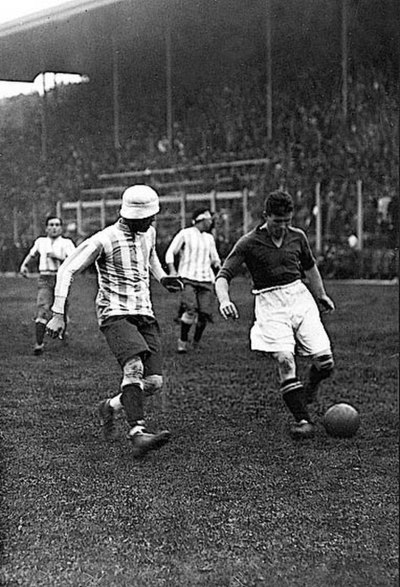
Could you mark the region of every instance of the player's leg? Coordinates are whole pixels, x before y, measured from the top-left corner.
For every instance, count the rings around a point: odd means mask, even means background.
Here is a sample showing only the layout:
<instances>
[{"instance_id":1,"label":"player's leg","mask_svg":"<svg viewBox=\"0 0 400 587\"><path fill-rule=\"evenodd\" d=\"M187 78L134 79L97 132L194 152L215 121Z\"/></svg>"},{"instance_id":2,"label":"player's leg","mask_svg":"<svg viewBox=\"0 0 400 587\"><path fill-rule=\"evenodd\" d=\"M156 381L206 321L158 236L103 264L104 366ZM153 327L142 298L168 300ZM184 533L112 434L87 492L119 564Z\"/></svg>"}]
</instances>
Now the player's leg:
<instances>
[{"instance_id":1,"label":"player's leg","mask_svg":"<svg viewBox=\"0 0 400 587\"><path fill-rule=\"evenodd\" d=\"M313 435L314 430L307 407L303 385L297 376L297 368L295 360L295 340L293 330L291 314L287 305L287 293L283 290L276 290L257 295L255 299L255 322L250 333L251 349L272 355L277 364L278 369L280 389L284 401L288 409L293 416L295 421L291 428L291 432L294 437L309 437Z\"/></svg>"},{"instance_id":2,"label":"player's leg","mask_svg":"<svg viewBox=\"0 0 400 587\"><path fill-rule=\"evenodd\" d=\"M307 380L305 386L307 403L313 403L317 398L317 393L321 382L332 375L334 367L334 360L330 347L312 356L312 363L309 370Z\"/></svg>"},{"instance_id":3,"label":"player's leg","mask_svg":"<svg viewBox=\"0 0 400 587\"><path fill-rule=\"evenodd\" d=\"M288 409L293 416L295 421L291 428L291 432L294 437L309 437L313 435L314 430L307 407L304 387L300 380L297 378L295 357L292 352L284 351L280 351L271 354L278 364L279 381L282 397Z\"/></svg>"},{"instance_id":4,"label":"player's leg","mask_svg":"<svg viewBox=\"0 0 400 587\"><path fill-rule=\"evenodd\" d=\"M197 322L197 301L195 287L189 283L185 283L183 292L182 293L182 306L184 310L180 320L180 336L177 347L178 353L186 353L188 349L189 333L192 326Z\"/></svg>"},{"instance_id":5,"label":"player's leg","mask_svg":"<svg viewBox=\"0 0 400 587\"><path fill-rule=\"evenodd\" d=\"M35 339L34 354L39 355L43 353L44 347L44 341L46 326L51 316L51 308L54 298L52 284L50 280L51 276L39 276L37 296L37 308L35 322Z\"/></svg>"},{"instance_id":6,"label":"player's leg","mask_svg":"<svg viewBox=\"0 0 400 587\"><path fill-rule=\"evenodd\" d=\"M132 319L110 320L102 329L110 348L123 368L123 376L121 384L121 392L117 395L102 402L99 407L99 413L104 432L106 438L111 438L114 434L116 414L123 406L130 429L128 436L132 443L134 455L140 457L148 451L161 447L169 438L169 431L157 434L149 434L145 427L144 400L144 393L145 385L143 377L144 373L143 359L150 351L146 341L140 332L136 321Z\"/></svg>"},{"instance_id":7,"label":"player's leg","mask_svg":"<svg viewBox=\"0 0 400 587\"><path fill-rule=\"evenodd\" d=\"M197 321L193 338L193 343L194 347L198 347L200 342L208 323L212 321L212 313L213 295L212 288L211 284L208 286L199 288L197 292L197 298L198 314Z\"/></svg>"},{"instance_id":8,"label":"player's leg","mask_svg":"<svg viewBox=\"0 0 400 587\"><path fill-rule=\"evenodd\" d=\"M330 340L321 319L317 305L309 292L307 290L301 297L300 303L303 307L303 314L296 329L296 337L299 344L300 352L305 355L311 357L312 363L309 370L305 386L306 399L307 403L311 403L316 399L319 386L321 382L331 376L334 368L334 362Z\"/></svg>"},{"instance_id":9,"label":"player's leg","mask_svg":"<svg viewBox=\"0 0 400 587\"><path fill-rule=\"evenodd\" d=\"M162 357L160 328L156 319L148 317L140 317L137 321L137 325L139 332L143 337L146 342L148 348L147 352L143 354L143 364L144 368L143 381L143 397L151 396L161 391L163 383L162 372ZM168 442L171 436L169 430L162 430L156 433L149 433L144 427L144 420L143 420L141 429L131 429L129 436L138 457L149 450L158 449Z\"/></svg>"}]
</instances>

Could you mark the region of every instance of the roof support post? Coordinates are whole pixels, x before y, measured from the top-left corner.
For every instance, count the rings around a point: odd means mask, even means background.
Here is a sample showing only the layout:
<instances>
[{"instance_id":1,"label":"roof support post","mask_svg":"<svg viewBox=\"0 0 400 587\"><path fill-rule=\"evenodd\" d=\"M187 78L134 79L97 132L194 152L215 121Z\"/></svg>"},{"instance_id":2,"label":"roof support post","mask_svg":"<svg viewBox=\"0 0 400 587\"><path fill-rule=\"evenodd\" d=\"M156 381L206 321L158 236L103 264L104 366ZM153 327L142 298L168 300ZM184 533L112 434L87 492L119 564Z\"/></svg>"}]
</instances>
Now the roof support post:
<instances>
[{"instance_id":1,"label":"roof support post","mask_svg":"<svg viewBox=\"0 0 400 587\"><path fill-rule=\"evenodd\" d=\"M48 149L48 135L47 112L47 92L46 87L45 72L42 72L42 84L43 94L41 102L41 160L45 165L47 161Z\"/></svg>"},{"instance_id":2,"label":"roof support post","mask_svg":"<svg viewBox=\"0 0 400 587\"><path fill-rule=\"evenodd\" d=\"M171 43L171 30L169 14L166 15L165 30L166 63L166 95L167 125L167 135L170 151L172 154L173 146L173 127L172 104L172 66Z\"/></svg>"},{"instance_id":3,"label":"roof support post","mask_svg":"<svg viewBox=\"0 0 400 587\"><path fill-rule=\"evenodd\" d=\"M113 94L113 123L114 145L115 152L118 165L119 167L121 154L120 133L120 116L119 93L119 79L118 56L118 51L114 35L112 37L112 76L113 84L112 88Z\"/></svg>"},{"instance_id":4,"label":"roof support post","mask_svg":"<svg viewBox=\"0 0 400 587\"><path fill-rule=\"evenodd\" d=\"M265 0L266 12L266 100L267 132L267 137L271 142L273 133L272 128L272 61L271 38L271 0Z\"/></svg>"}]
</instances>

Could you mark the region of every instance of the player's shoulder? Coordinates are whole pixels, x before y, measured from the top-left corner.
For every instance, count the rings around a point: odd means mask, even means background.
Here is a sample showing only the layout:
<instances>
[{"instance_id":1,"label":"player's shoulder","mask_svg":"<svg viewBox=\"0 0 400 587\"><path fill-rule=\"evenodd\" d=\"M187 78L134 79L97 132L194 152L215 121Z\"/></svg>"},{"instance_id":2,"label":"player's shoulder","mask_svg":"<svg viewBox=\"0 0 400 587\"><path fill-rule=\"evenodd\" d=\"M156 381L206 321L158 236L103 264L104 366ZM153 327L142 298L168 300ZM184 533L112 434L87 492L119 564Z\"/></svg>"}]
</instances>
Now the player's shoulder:
<instances>
[{"instance_id":1,"label":"player's shoulder","mask_svg":"<svg viewBox=\"0 0 400 587\"><path fill-rule=\"evenodd\" d=\"M304 230L298 227L293 226L289 226L288 229L290 233L301 238L307 239L307 236Z\"/></svg>"},{"instance_id":2,"label":"player's shoulder","mask_svg":"<svg viewBox=\"0 0 400 587\"><path fill-rule=\"evenodd\" d=\"M258 231L258 227L256 227L251 230L247 232L238 239L237 244L246 244L252 241L257 237Z\"/></svg>"},{"instance_id":3,"label":"player's shoulder","mask_svg":"<svg viewBox=\"0 0 400 587\"><path fill-rule=\"evenodd\" d=\"M63 243L68 245L73 244L75 247L75 244L73 240L71 238L62 236L61 239L61 240Z\"/></svg>"}]
</instances>

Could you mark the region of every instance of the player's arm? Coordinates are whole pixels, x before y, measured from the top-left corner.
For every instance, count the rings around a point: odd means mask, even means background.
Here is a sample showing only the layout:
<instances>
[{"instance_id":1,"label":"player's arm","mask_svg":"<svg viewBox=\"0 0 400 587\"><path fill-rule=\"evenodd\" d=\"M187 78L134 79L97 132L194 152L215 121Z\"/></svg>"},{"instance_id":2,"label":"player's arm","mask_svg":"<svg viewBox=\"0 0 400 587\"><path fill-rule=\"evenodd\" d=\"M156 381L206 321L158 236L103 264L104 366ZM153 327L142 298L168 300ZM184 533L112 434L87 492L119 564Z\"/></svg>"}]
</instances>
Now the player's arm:
<instances>
[{"instance_id":1,"label":"player's arm","mask_svg":"<svg viewBox=\"0 0 400 587\"><path fill-rule=\"evenodd\" d=\"M321 311L325 313L329 313L334 311L335 307L334 303L326 293L322 278L318 268L315 263L310 269L304 271L309 283L309 287L312 293L321 307Z\"/></svg>"},{"instance_id":2,"label":"player's arm","mask_svg":"<svg viewBox=\"0 0 400 587\"><path fill-rule=\"evenodd\" d=\"M242 241L238 241L224 262L216 278L215 289L219 304L219 310L221 314L225 319L232 318L236 319L239 318L239 313L235 305L230 298L230 282L241 266L244 261L244 257L242 249Z\"/></svg>"},{"instance_id":3,"label":"player's arm","mask_svg":"<svg viewBox=\"0 0 400 587\"><path fill-rule=\"evenodd\" d=\"M168 275L163 269L155 248L153 247L150 254L150 272L159 283L165 287L169 292L174 293L183 289L183 283L180 278L176 275Z\"/></svg>"},{"instance_id":4,"label":"player's arm","mask_svg":"<svg viewBox=\"0 0 400 587\"><path fill-rule=\"evenodd\" d=\"M46 332L50 337L55 338L62 335L65 328L64 315L66 301L74 276L80 273L90 266L98 257L103 249L101 243L94 238L86 240L78 247L74 251L62 264L57 273L57 277L55 289L54 303L52 307L53 316L47 325Z\"/></svg>"},{"instance_id":5,"label":"player's arm","mask_svg":"<svg viewBox=\"0 0 400 587\"><path fill-rule=\"evenodd\" d=\"M239 318L239 314L237 309L234 303L230 300L229 289L229 282L226 278L218 275L215 284L215 289L219 304L219 308L220 312L224 319L232 318L237 319Z\"/></svg>"},{"instance_id":6,"label":"player's arm","mask_svg":"<svg viewBox=\"0 0 400 587\"><path fill-rule=\"evenodd\" d=\"M218 272L221 268L221 260L218 253L216 246L215 240L212 236L212 242L210 252L211 266L215 274L219 273Z\"/></svg>"},{"instance_id":7,"label":"player's arm","mask_svg":"<svg viewBox=\"0 0 400 587\"><path fill-rule=\"evenodd\" d=\"M32 260L37 256L39 252L38 249L37 242L36 240L34 244L26 256L23 260L20 267L19 272L23 277L28 277L29 271L28 267L28 263Z\"/></svg>"},{"instance_id":8,"label":"player's arm","mask_svg":"<svg viewBox=\"0 0 400 587\"><path fill-rule=\"evenodd\" d=\"M174 257L178 255L182 248L184 244L184 236L183 231L181 231L175 235L168 248L165 255L165 262L167 266L168 270L168 274L171 276L177 276L177 272L175 268Z\"/></svg>"}]
</instances>

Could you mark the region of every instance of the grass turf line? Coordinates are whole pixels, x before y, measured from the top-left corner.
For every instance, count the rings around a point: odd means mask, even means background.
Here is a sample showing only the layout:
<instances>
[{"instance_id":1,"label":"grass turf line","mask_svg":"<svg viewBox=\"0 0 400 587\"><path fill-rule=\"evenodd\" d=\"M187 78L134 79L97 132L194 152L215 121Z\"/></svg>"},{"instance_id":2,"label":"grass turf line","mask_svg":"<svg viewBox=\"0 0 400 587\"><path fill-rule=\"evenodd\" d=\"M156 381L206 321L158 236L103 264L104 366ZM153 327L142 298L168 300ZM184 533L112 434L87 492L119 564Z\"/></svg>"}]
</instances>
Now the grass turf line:
<instances>
[{"instance_id":1,"label":"grass turf line","mask_svg":"<svg viewBox=\"0 0 400 587\"><path fill-rule=\"evenodd\" d=\"M133 461L124 435L126 426L120 421L121 438L108 446L101 438L94 409L98 401L117 389L121 373L97 327L94 310L95 280L89 275L78 278L72 288L70 338L66 348L58 341L47 341L44 356L32 356L36 279L0 278L2 309L0 347L2 367L1 389L2 471L2 550L1 585L88 585L153 587L230 586L391 586L397 584L398 523L397 310L398 288L329 283L328 288L337 305L337 312L324 320L334 345L337 367L333 378L324 383L321 401L314 411L318 431L315 440L296 444L287 435L288 416L278 393L275 368L271 361L248 351L248 331L252 315L252 299L246 278L233 282L233 296L241 312L240 321L226 323L217 316L205 335L201 350L181 357L175 353L177 326L173 323L178 299L154 285L154 302L164 335L165 359L165 400L149 406L151 424L170 427L174 437L169 445L140 462ZM326 437L320 418L330 404L344 400L359 408L363 425L355 439L337 441Z\"/></svg>"}]
</instances>

